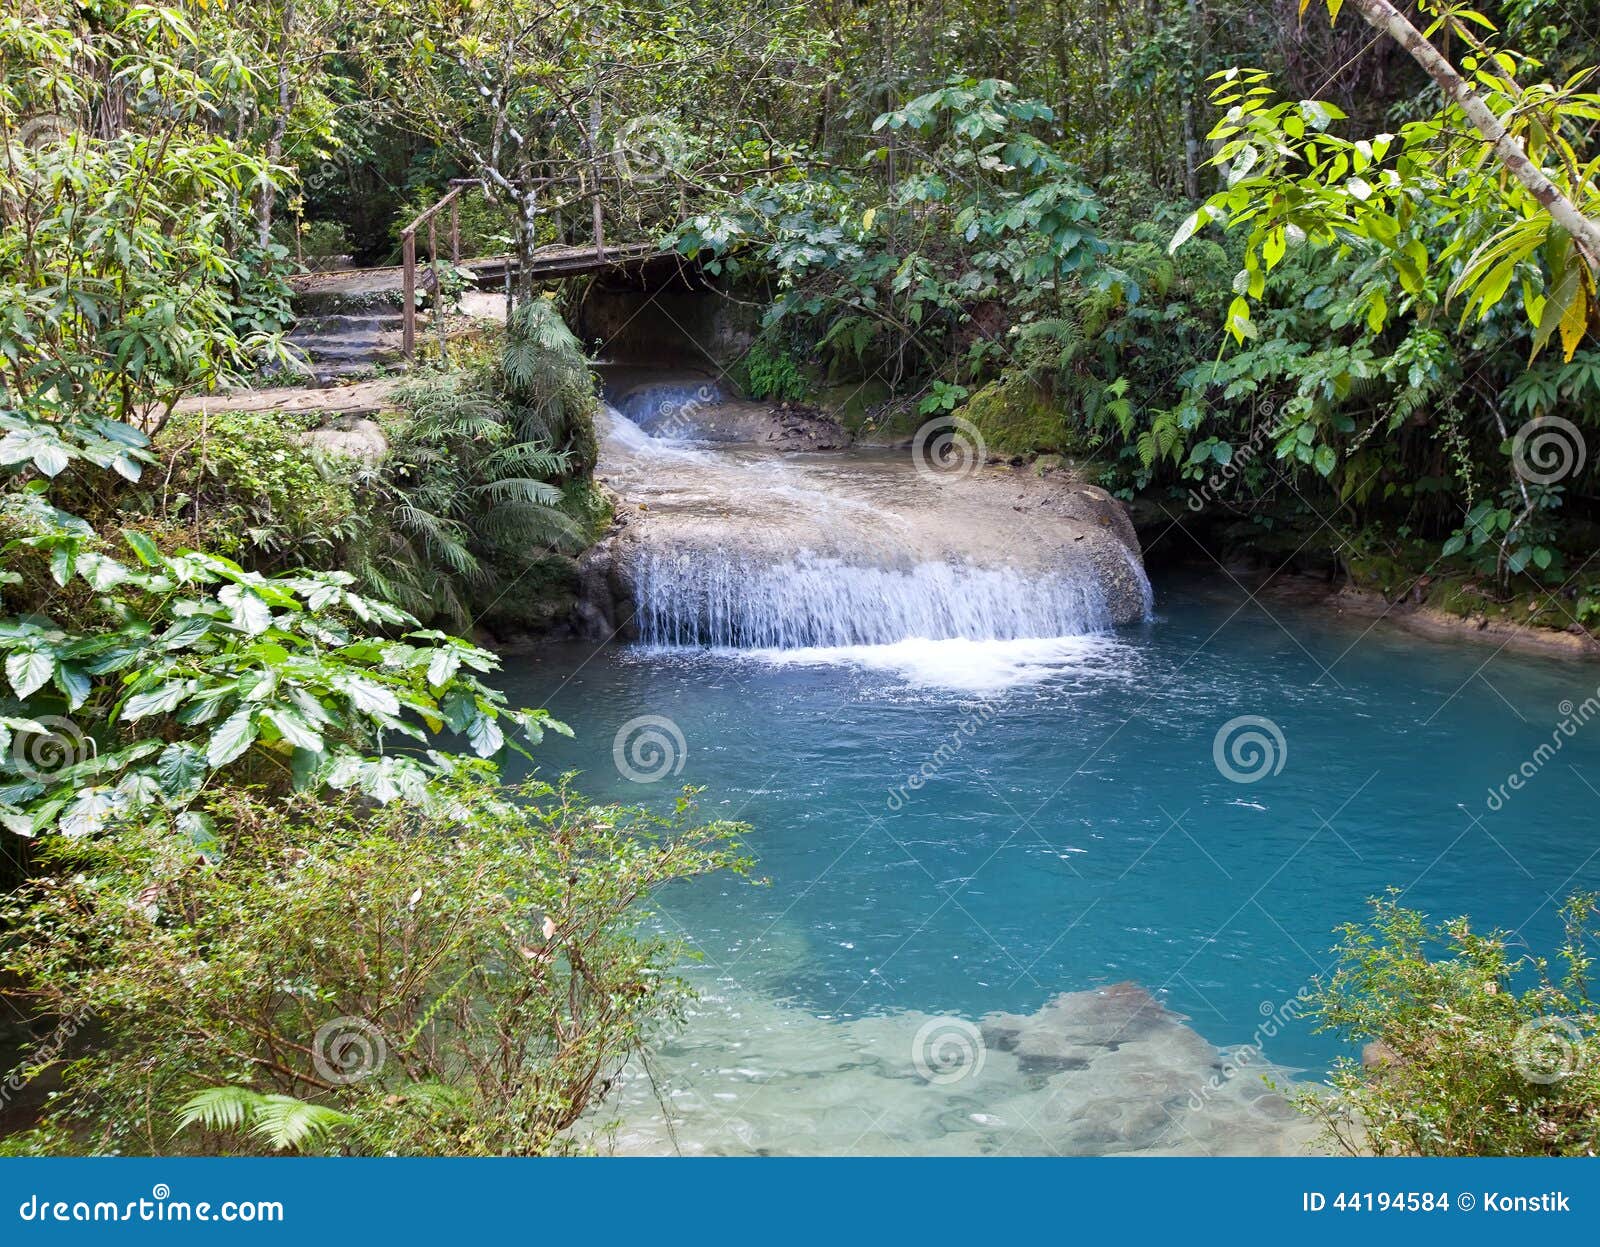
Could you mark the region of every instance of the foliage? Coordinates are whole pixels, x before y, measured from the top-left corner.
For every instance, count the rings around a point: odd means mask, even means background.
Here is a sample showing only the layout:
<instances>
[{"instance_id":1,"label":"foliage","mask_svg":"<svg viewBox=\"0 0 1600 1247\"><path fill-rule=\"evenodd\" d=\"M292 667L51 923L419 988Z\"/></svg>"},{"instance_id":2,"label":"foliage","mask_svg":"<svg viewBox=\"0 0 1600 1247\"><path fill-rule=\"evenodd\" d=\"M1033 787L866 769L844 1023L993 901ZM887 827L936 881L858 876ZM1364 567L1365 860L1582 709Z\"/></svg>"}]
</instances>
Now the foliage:
<instances>
[{"instance_id":1,"label":"foliage","mask_svg":"<svg viewBox=\"0 0 1600 1247\"><path fill-rule=\"evenodd\" d=\"M535 557L539 549L565 549L580 537L576 526L561 506L561 489L549 481L564 474L568 457L546 449L547 443L518 440L508 408L472 378L449 374L413 383L398 396L406 415L394 424L390 451L373 484L378 494L388 500L387 523L373 528L356 569L363 580L386 598L458 625L470 619L474 604L493 597L503 569Z\"/></svg>"},{"instance_id":2,"label":"foliage","mask_svg":"<svg viewBox=\"0 0 1600 1247\"><path fill-rule=\"evenodd\" d=\"M460 626L492 607L546 555L576 553L593 538L588 495L564 493L564 484L590 475L597 452L593 382L583 352L550 301L538 298L518 307L497 362L484 368L425 377L408 385L397 396L405 414L391 423L390 453L359 482L374 512L363 539L355 544L350 566L371 591L424 617Z\"/></svg>"},{"instance_id":3,"label":"foliage","mask_svg":"<svg viewBox=\"0 0 1600 1247\"><path fill-rule=\"evenodd\" d=\"M1442 300L1428 282L1430 265L1456 262L1444 299L1460 299L1461 320L1490 314L1515 284L1533 332L1534 355L1559 330L1565 359L1570 361L1585 333L1595 292L1591 262L1516 179L1448 137L1471 127L1455 105L1390 135L1350 140L1329 130L1344 112L1323 101L1278 101L1264 71L1230 70L1220 74L1213 100L1228 111L1211 133L1229 184L1196 210L1174 237L1175 248L1209 220L1226 220L1230 229L1249 225L1244 261L1226 326L1239 343L1252 333L1249 300L1261 298L1268 275L1295 245L1361 248L1392 273L1400 288L1395 309L1430 308ZM1537 162L1578 170L1572 191L1583 204L1600 205L1600 188L1593 185L1596 164L1584 164L1572 145L1600 114L1600 95L1544 84L1521 87L1514 76L1527 58L1474 41L1484 62L1475 61L1477 82L1490 88L1486 101ZM1387 323L1392 303L1375 273L1363 290L1357 309L1376 333ZM1428 234L1452 240L1429 251ZM1466 29L1459 17L1451 20L1457 34Z\"/></svg>"},{"instance_id":4,"label":"foliage","mask_svg":"<svg viewBox=\"0 0 1600 1247\"><path fill-rule=\"evenodd\" d=\"M72 416L80 433L100 421L139 424L190 388L208 385L280 352L281 286L270 270L284 255L246 252L243 218L229 207L252 188L273 181L278 172L249 151L202 128L230 71L228 58L198 61L200 33L179 10L112 6L106 26L79 21L59 25L36 9L0 25L0 133L6 141L0 176L0 408L12 447L25 438L37 469L51 476L64 465L46 424ZM108 108L122 113L128 125L109 135L100 132ZM118 469L132 475L128 455L113 458ZM162 90L141 95L140 84L157 80Z\"/></svg>"},{"instance_id":5,"label":"foliage","mask_svg":"<svg viewBox=\"0 0 1600 1247\"><path fill-rule=\"evenodd\" d=\"M205 811L219 831L215 853L202 858L158 823L136 825L114 840L58 846L55 876L32 884L5 907L4 963L46 1012L91 1009L98 1035L93 1051L66 1063L49 1119L93 1152L242 1154L293 1149L368 1154L533 1154L581 1147L580 1118L596 1104L633 1050L681 1015L687 988L669 972L684 950L668 940L635 936L643 898L668 881L738 864L732 824L697 824L687 799L669 816L587 805L565 789L537 782L505 790L492 773L466 768L436 782L429 802L398 801L375 811L355 799L274 801L228 788L209 794Z\"/></svg>"},{"instance_id":6,"label":"foliage","mask_svg":"<svg viewBox=\"0 0 1600 1247\"><path fill-rule=\"evenodd\" d=\"M759 337L740 363L746 378L746 391L751 398L778 401L797 401L807 396L811 389L811 384L792 353L770 334Z\"/></svg>"},{"instance_id":7,"label":"foliage","mask_svg":"<svg viewBox=\"0 0 1600 1247\"><path fill-rule=\"evenodd\" d=\"M348 460L318 454L309 447L307 435L317 420L312 414L288 412L235 412L225 408L214 411L182 411L167 419L154 443L163 469L140 494L139 507L165 523L187 527L193 545L248 562L255 570L271 571L290 566L336 567L339 552L358 536L363 520L354 491L354 467Z\"/></svg>"},{"instance_id":8,"label":"foliage","mask_svg":"<svg viewBox=\"0 0 1600 1247\"><path fill-rule=\"evenodd\" d=\"M137 529L122 534L132 561L79 522L49 507L36 491L5 498L14 533L4 548L16 585L54 584L51 602L0 622L0 645L11 697L0 725L0 764L11 778L0 789L0 820L16 835L90 836L163 810L194 843L207 844L211 832L189 809L214 773L225 770L283 786L353 788L380 802L404 795L419 801L439 755L417 756L433 735L448 729L465 737L478 756L491 757L507 744L507 730L537 742L546 721L544 714L513 709L475 677L498 665L493 655L443 633L413 630L394 640L372 634L415 626L410 615L386 603L351 592L352 576L337 572L263 576L218 556L191 551L168 554ZM416 742L410 752L388 752L386 739ZM59 741L62 717L70 716L72 739Z\"/></svg>"},{"instance_id":9,"label":"foliage","mask_svg":"<svg viewBox=\"0 0 1600 1247\"><path fill-rule=\"evenodd\" d=\"M1332 1092L1308 1091L1298 1101L1346 1150L1384 1155L1592 1155L1600 1143L1600 1018L1588 987L1595 897L1574 896L1562 910L1567 934L1558 954L1562 977L1556 982L1546 957L1508 955L1506 933L1476 934L1462 918L1431 926L1422 914L1403 907L1393 892L1373 901L1370 921L1343 927L1337 969L1313 999L1322 1025L1355 1040L1376 1042L1369 1065L1343 1060L1332 1076Z\"/></svg>"}]
</instances>

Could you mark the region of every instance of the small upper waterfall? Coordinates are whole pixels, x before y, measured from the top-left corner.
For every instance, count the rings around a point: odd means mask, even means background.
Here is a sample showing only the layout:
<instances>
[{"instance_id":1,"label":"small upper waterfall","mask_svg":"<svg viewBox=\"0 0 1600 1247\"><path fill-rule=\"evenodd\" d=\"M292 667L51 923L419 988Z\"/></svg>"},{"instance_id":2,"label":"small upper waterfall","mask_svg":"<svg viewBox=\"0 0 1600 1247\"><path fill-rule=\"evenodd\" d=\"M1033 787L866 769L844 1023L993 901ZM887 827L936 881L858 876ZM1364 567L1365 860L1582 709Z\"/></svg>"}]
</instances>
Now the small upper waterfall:
<instances>
[{"instance_id":1,"label":"small upper waterfall","mask_svg":"<svg viewBox=\"0 0 1600 1247\"><path fill-rule=\"evenodd\" d=\"M1131 527L1120 504L1071 476L975 465L953 473L904 451L782 454L762 444L761 432L783 414L766 405L727 400L711 383L676 381L630 391L605 410L599 476L618 496L619 531L603 545L606 592L596 629L610 625L651 645L787 649L891 645L912 640L1011 641L1079 636L1141 618L1149 611L1149 589Z\"/></svg>"}]
</instances>

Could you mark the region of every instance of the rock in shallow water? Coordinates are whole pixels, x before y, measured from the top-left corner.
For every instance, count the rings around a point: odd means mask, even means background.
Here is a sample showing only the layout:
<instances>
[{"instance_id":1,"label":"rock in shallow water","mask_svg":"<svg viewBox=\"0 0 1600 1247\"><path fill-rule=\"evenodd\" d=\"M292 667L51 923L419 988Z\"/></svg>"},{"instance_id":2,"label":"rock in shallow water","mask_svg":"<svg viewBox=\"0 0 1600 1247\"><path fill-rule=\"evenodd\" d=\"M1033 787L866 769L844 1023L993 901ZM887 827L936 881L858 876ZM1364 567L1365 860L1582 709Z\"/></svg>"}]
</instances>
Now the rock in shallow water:
<instances>
[{"instance_id":1,"label":"rock in shallow water","mask_svg":"<svg viewBox=\"0 0 1600 1247\"><path fill-rule=\"evenodd\" d=\"M1278 1155L1311 1152L1318 1129L1262 1084L1263 1074L1287 1083L1289 1075L1257 1058L1226 1077L1223 1054L1142 988L1132 983L1057 996L1033 1014L990 1014L980 1024L910 1012L840 1022L746 995L704 1000L682 1039L666 1047L652 1064L676 1115L670 1131L648 1082L634 1073L598 1118L621 1118L613 1150L633 1154L950 1154L1039 1155L1162 1154Z\"/></svg>"}]
</instances>

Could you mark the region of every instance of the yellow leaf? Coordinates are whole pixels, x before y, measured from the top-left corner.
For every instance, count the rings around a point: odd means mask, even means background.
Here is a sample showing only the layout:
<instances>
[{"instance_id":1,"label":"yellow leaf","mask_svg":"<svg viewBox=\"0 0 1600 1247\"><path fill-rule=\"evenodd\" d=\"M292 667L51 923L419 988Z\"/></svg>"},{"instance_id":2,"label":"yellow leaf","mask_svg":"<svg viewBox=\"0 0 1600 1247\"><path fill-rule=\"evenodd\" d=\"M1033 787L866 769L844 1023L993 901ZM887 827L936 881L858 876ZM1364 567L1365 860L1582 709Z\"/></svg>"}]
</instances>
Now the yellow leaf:
<instances>
[{"instance_id":1,"label":"yellow leaf","mask_svg":"<svg viewBox=\"0 0 1600 1247\"><path fill-rule=\"evenodd\" d=\"M1560 321L1559 329L1562 340L1565 361L1570 362L1587 329L1588 294L1585 283L1580 281Z\"/></svg>"},{"instance_id":2,"label":"yellow leaf","mask_svg":"<svg viewBox=\"0 0 1600 1247\"><path fill-rule=\"evenodd\" d=\"M864 231L870 231L876 218L877 212L876 208L868 208L864 213L862 219L862 227Z\"/></svg>"}]
</instances>

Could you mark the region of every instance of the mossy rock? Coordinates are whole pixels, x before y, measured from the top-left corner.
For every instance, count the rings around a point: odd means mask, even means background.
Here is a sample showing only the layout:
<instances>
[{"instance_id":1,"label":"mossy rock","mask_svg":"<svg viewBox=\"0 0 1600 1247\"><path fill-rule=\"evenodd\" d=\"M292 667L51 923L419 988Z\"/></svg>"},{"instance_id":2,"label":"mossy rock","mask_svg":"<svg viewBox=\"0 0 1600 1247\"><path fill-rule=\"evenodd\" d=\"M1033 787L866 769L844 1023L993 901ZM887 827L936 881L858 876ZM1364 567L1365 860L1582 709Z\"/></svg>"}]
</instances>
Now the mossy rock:
<instances>
[{"instance_id":1,"label":"mossy rock","mask_svg":"<svg viewBox=\"0 0 1600 1247\"><path fill-rule=\"evenodd\" d=\"M1003 456L1071 453L1075 448L1072 431L1050 396L1026 380L1011 378L994 382L975 393L956 414L972 423L978 430L989 453Z\"/></svg>"},{"instance_id":2,"label":"mossy rock","mask_svg":"<svg viewBox=\"0 0 1600 1247\"><path fill-rule=\"evenodd\" d=\"M891 397L889 385L881 379L872 378L867 380L826 386L815 395L814 401L852 434L861 430L872 409L886 402Z\"/></svg>"}]
</instances>

